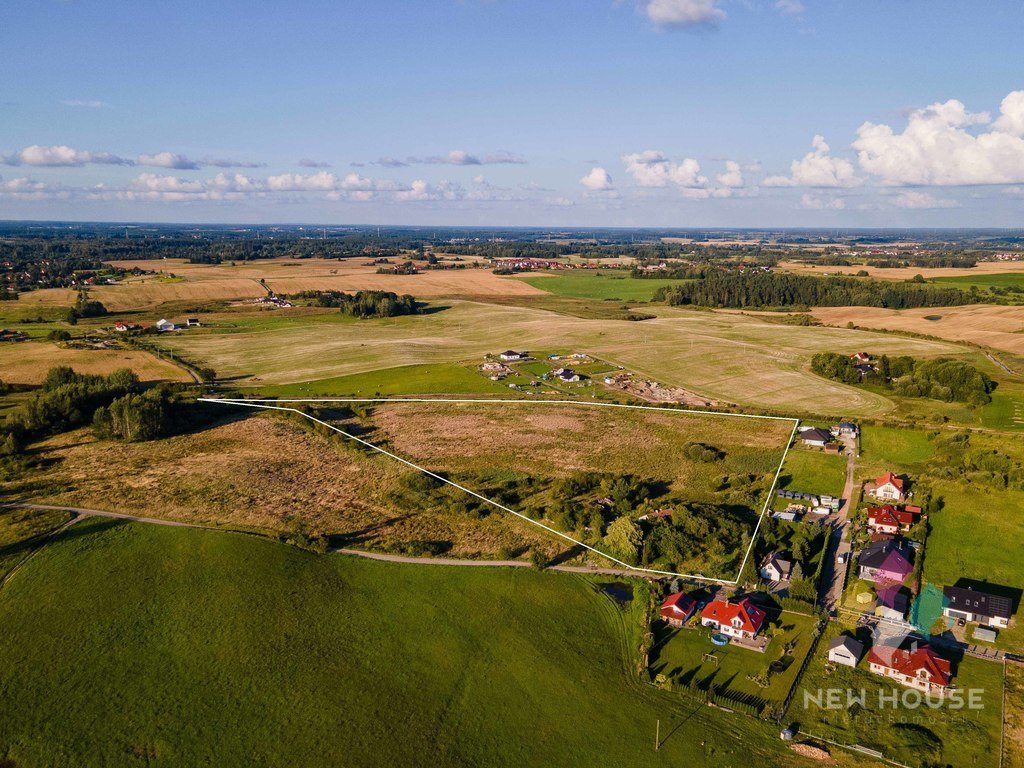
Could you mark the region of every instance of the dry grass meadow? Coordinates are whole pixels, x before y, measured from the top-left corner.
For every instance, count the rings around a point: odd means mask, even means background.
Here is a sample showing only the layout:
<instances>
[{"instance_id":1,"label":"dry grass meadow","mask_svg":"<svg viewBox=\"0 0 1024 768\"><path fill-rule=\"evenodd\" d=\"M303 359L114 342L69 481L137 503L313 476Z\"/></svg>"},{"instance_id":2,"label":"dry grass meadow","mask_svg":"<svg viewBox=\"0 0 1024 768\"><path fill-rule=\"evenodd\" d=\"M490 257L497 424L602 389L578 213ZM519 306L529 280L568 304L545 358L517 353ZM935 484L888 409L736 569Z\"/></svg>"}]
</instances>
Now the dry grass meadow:
<instances>
[{"instance_id":1,"label":"dry grass meadow","mask_svg":"<svg viewBox=\"0 0 1024 768\"><path fill-rule=\"evenodd\" d=\"M1024 356L1024 306L971 305L959 307L943 307L927 309L895 310L860 307L834 307L813 309L812 315L829 325L844 325L851 322L861 327L876 328L925 334L954 341L964 341Z\"/></svg>"},{"instance_id":2,"label":"dry grass meadow","mask_svg":"<svg viewBox=\"0 0 1024 768\"><path fill-rule=\"evenodd\" d=\"M500 404L468 403L389 403L373 405L371 421L377 430L370 439L386 444L398 454L432 470L471 474L499 469L551 477L565 477L576 472L604 472L652 478L669 483L671 491L686 494L692 499L711 500L723 473L774 473L794 426L789 420L751 419L724 415L640 410L548 403L523 404L512 401ZM726 464L712 466L687 459L682 451L688 442L700 442L718 447L727 453Z\"/></svg>"},{"instance_id":3,"label":"dry grass meadow","mask_svg":"<svg viewBox=\"0 0 1024 768\"><path fill-rule=\"evenodd\" d=\"M808 371L811 354L828 350L889 349L892 354L909 354L926 357L964 352L954 345L836 328L784 326L753 316L657 307L657 318L640 323L572 317L540 309L496 305L472 301L449 301L445 310L430 315L351 323L340 328L334 314L304 317L302 324L273 321L227 332L186 333L162 338L164 343L194 359L201 359L242 386L288 384L414 364L476 360L512 346L536 351L563 350L586 352L671 386L680 386L718 401L778 411L823 410L855 416L881 415L895 406L884 396L821 379Z\"/></svg>"},{"instance_id":4,"label":"dry grass meadow","mask_svg":"<svg viewBox=\"0 0 1024 768\"><path fill-rule=\"evenodd\" d=\"M135 350L70 348L56 343L30 341L0 345L0 380L13 384L40 384L51 367L58 365L68 365L81 373L105 375L117 369L127 367L133 369L143 381L192 381L191 377L182 369L170 363L160 360L148 352Z\"/></svg>"},{"instance_id":5,"label":"dry grass meadow","mask_svg":"<svg viewBox=\"0 0 1024 768\"><path fill-rule=\"evenodd\" d=\"M98 509L185 522L268 533L291 532L299 520L309 533L339 535L364 547L387 550L415 540L442 540L452 542L451 555L465 557L494 556L499 549L522 550L536 545L553 555L564 548L559 541L513 516L496 514L480 519L460 518L424 510L399 508L387 498L406 469L387 457L360 453L341 443L313 433L297 422L267 413L221 422L204 431L153 442L132 444L95 441L84 429L47 441L41 448L41 456L51 463L46 471L34 474L31 487L19 488L18 483L0 484L0 490L19 500Z\"/></svg>"},{"instance_id":6,"label":"dry grass meadow","mask_svg":"<svg viewBox=\"0 0 1024 768\"><path fill-rule=\"evenodd\" d=\"M782 270L797 273L823 275L854 275L863 270L870 276L878 279L904 281L910 279L919 274L927 279L942 277L964 277L1024 272L1024 262L981 262L971 269L941 267L937 268L912 267L887 268L856 264L849 266L833 266L817 265L800 262L781 261L778 266Z\"/></svg>"},{"instance_id":7,"label":"dry grass meadow","mask_svg":"<svg viewBox=\"0 0 1024 768\"><path fill-rule=\"evenodd\" d=\"M213 265L191 264L182 258L162 260L110 262L116 266L154 271L160 274L128 278L119 284L96 286L89 293L113 311L154 309L164 304L252 299L267 294L261 280L278 294L290 294L305 290L383 290L425 298L454 295L477 296L514 296L543 295L542 291L517 280L494 275L489 269L470 269L455 271L432 270L409 276L376 274L377 267L364 259L331 260L319 259L281 259ZM64 289L47 289L26 294L24 300L31 303L68 305L74 301L74 293Z\"/></svg>"}]
</instances>

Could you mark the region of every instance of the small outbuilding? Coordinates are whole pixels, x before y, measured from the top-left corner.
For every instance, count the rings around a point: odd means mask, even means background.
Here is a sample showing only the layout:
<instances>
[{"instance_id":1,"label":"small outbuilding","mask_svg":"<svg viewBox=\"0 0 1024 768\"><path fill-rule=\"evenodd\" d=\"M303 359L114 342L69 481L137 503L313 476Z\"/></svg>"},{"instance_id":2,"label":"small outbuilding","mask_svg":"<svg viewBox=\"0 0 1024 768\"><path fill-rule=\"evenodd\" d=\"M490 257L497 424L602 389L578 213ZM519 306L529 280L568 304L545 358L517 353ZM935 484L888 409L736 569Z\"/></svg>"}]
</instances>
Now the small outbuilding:
<instances>
[{"instance_id":1,"label":"small outbuilding","mask_svg":"<svg viewBox=\"0 0 1024 768\"><path fill-rule=\"evenodd\" d=\"M829 642L827 658L830 662L856 668L864 653L864 645L859 641L847 635L841 635L834 638Z\"/></svg>"},{"instance_id":2,"label":"small outbuilding","mask_svg":"<svg viewBox=\"0 0 1024 768\"><path fill-rule=\"evenodd\" d=\"M977 626L973 632L973 639L991 643L995 643L998 635L997 630L996 630L989 627Z\"/></svg>"},{"instance_id":3,"label":"small outbuilding","mask_svg":"<svg viewBox=\"0 0 1024 768\"><path fill-rule=\"evenodd\" d=\"M682 627L693 614L696 608L696 602L692 596L680 592L668 596L660 606L660 617L671 626Z\"/></svg>"}]
</instances>

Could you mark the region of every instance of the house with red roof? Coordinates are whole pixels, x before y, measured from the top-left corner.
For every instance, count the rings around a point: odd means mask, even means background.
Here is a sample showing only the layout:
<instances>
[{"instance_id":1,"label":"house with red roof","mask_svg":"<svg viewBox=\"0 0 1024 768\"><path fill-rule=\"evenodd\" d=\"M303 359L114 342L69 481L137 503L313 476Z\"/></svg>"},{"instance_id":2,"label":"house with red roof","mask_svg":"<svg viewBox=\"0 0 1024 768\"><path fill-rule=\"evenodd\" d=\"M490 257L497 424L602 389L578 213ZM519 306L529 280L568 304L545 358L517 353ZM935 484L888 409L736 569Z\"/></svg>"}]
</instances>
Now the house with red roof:
<instances>
[{"instance_id":1,"label":"house with red roof","mask_svg":"<svg viewBox=\"0 0 1024 768\"><path fill-rule=\"evenodd\" d=\"M920 507L912 506L897 506L889 504L868 508L868 529L875 534L898 534L907 531L921 519L922 511Z\"/></svg>"},{"instance_id":2,"label":"house with red roof","mask_svg":"<svg viewBox=\"0 0 1024 768\"><path fill-rule=\"evenodd\" d=\"M723 635L746 639L754 639L762 627L766 616L764 611L753 604L747 596L737 601L729 601L717 600L710 602L703 610L701 614L701 622L703 626L714 628Z\"/></svg>"},{"instance_id":3,"label":"house with red roof","mask_svg":"<svg viewBox=\"0 0 1024 768\"><path fill-rule=\"evenodd\" d=\"M866 491L869 495L881 500L899 503L903 502L906 498L906 494L905 481L901 478L890 471L885 473L884 475L867 484Z\"/></svg>"},{"instance_id":4,"label":"house with red roof","mask_svg":"<svg viewBox=\"0 0 1024 768\"><path fill-rule=\"evenodd\" d=\"M952 677L950 662L940 656L924 641L912 640L907 644L896 647L883 645L872 648L868 656L869 668L872 673L894 680L902 685L913 688L934 696L942 697L949 689Z\"/></svg>"},{"instance_id":5,"label":"house with red roof","mask_svg":"<svg viewBox=\"0 0 1024 768\"><path fill-rule=\"evenodd\" d=\"M682 627L693 614L696 607L696 602L692 596L680 592L669 596L662 602L660 609L660 617L671 626Z\"/></svg>"}]
</instances>

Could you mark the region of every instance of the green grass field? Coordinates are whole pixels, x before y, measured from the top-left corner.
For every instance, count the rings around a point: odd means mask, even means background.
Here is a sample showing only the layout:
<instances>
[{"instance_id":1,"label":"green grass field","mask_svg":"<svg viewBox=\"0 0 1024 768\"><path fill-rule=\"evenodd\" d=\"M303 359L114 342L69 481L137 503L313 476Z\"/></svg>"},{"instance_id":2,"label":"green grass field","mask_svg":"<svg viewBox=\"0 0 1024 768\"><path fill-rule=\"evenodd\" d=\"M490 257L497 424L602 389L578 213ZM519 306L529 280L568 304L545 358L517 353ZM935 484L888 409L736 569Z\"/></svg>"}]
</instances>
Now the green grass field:
<instances>
[{"instance_id":1,"label":"green grass field","mask_svg":"<svg viewBox=\"0 0 1024 768\"><path fill-rule=\"evenodd\" d=\"M556 272L519 278L533 286L560 296L623 301L651 301L659 288L677 284L682 281L656 278L633 278L627 270L580 270L569 272Z\"/></svg>"},{"instance_id":2,"label":"green grass field","mask_svg":"<svg viewBox=\"0 0 1024 768\"><path fill-rule=\"evenodd\" d=\"M1024 273L993 273L985 274L979 273L960 276L934 277L928 281L931 282L950 285L962 288L976 287L981 288L1000 287L1004 288L1011 287L1024 288Z\"/></svg>"},{"instance_id":3,"label":"green grass field","mask_svg":"<svg viewBox=\"0 0 1024 768\"><path fill-rule=\"evenodd\" d=\"M38 544L38 538L57 528L71 518L68 513L58 511L9 508L0 508L0 579L26 558Z\"/></svg>"},{"instance_id":4,"label":"green grass field","mask_svg":"<svg viewBox=\"0 0 1024 768\"><path fill-rule=\"evenodd\" d=\"M805 765L779 742L775 726L714 710L643 684L629 671L639 638L642 583L630 608L620 609L586 578L522 569L466 569L374 563L337 555L317 556L281 544L240 535L91 520L72 527L27 564L0 594L0 754L19 768L35 766L314 766L521 766L525 765L688 766ZM654 752L654 728L660 718L663 744Z\"/></svg>"},{"instance_id":5,"label":"green grass field","mask_svg":"<svg viewBox=\"0 0 1024 768\"><path fill-rule=\"evenodd\" d=\"M502 381L492 381L485 375L467 365L452 363L401 366L363 373L299 383L262 387L257 388L262 395L284 397L353 396L358 397L395 396L419 394L472 394L505 395L516 394L509 388L508 383L528 384L528 378L512 376Z\"/></svg>"},{"instance_id":6,"label":"green grass field","mask_svg":"<svg viewBox=\"0 0 1024 768\"><path fill-rule=\"evenodd\" d=\"M861 438L862 457L858 462L858 468L866 465L876 468L890 467L895 471L906 471L934 456L935 450L924 431L906 428L871 425L863 428Z\"/></svg>"},{"instance_id":7,"label":"green grass field","mask_svg":"<svg viewBox=\"0 0 1024 768\"><path fill-rule=\"evenodd\" d=\"M981 410L981 421L984 426L993 429L1012 431L1019 431L1024 430L1024 395L1019 392L1008 391L1003 386L992 395L992 401Z\"/></svg>"},{"instance_id":8,"label":"green grass field","mask_svg":"<svg viewBox=\"0 0 1024 768\"><path fill-rule=\"evenodd\" d=\"M879 704L880 690L891 698L894 691L900 694L907 689L870 673L864 659L856 669L839 666L826 669L827 642L843 628L834 622L829 627L808 667L789 713L790 718L799 722L802 730L846 744L857 744L881 751L889 758L911 766L926 765L996 767L1000 765L1000 735L1002 715L1002 664L966 657L954 671L954 684L959 687L980 689L981 710L930 709L927 705L909 709L901 703L895 708L890 704L883 709ZM841 690L842 706L836 709L820 708L813 699L805 701L804 691L816 697L818 690ZM856 696L863 689L867 695L865 705L846 706L846 691L851 689Z\"/></svg>"},{"instance_id":9,"label":"green grass field","mask_svg":"<svg viewBox=\"0 0 1024 768\"><path fill-rule=\"evenodd\" d=\"M1024 567L1016 547L1007 545L1024 540L1024 491L1008 489L996 490L972 487L952 482L934 482L934 493L943 500L943 508L932 516L925 570L926 579L942 584L952 584L959 578L984 579L1006 586L1024 588Z\"/></svg>"},{"instance_id":10,"label":"green grass field","mask_svg":"<svg viewBox=\"0 0 1024 768\"><path fill-rule=\"evenodd\" d=\"M780 478L780 487L786 489L819 495L830 495L838 498L842 496L845 483L846 459L843 455L826 454L822 451L798 447L789 450Z\"/></svg>"}]
</instances>

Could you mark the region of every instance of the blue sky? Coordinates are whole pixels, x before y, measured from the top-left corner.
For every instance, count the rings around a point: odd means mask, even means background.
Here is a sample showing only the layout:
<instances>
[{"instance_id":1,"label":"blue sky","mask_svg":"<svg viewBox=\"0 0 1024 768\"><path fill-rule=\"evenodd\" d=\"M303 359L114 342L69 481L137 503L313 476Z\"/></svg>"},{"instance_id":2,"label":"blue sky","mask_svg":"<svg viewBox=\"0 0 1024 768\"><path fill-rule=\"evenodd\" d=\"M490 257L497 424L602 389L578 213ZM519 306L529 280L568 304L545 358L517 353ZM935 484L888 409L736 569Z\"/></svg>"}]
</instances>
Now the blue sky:
<instances>
[{"instance_id":1,"label":"blue sky","mask_svg":"<svg viewBox=\"0 0 1024 768\"><path fill-rule=\"evenodd\" d=\"M7 0L0 32L0 218L180 221L668 226L1022 226L1024 192L1024 4L849 0L423 0L419 2L145 3L102 0Z\"/></svg>"}]
</instances>

